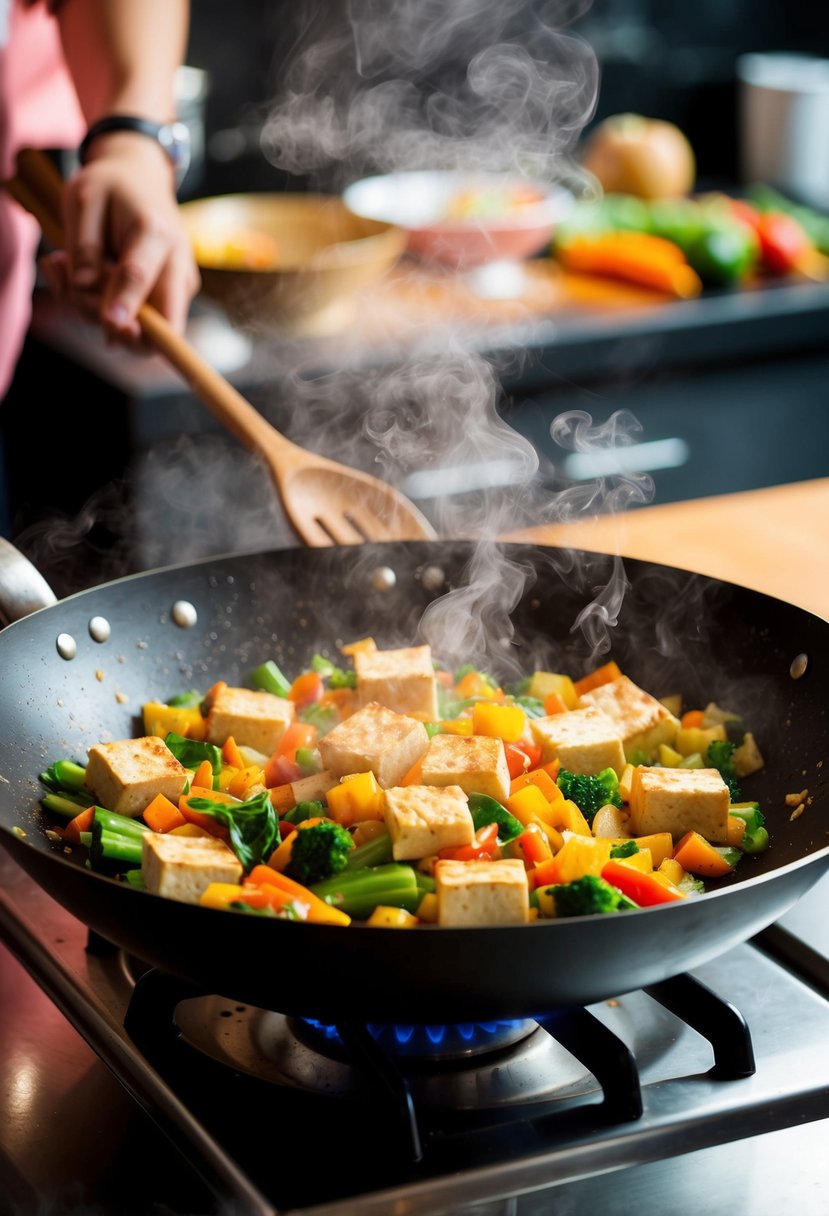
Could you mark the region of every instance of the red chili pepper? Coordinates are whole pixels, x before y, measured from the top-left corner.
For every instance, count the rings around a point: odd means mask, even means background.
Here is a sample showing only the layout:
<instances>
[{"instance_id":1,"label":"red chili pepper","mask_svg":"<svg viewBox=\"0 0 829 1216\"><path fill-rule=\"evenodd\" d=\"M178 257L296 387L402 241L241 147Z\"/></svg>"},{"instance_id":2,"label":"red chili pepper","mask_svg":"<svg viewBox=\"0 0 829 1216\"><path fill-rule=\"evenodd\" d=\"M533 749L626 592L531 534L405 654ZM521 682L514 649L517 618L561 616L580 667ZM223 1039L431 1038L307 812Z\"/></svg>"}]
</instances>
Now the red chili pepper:
<instances>
[{"instance_id":1,"label":"red chili pepper","mask_svg":"<svg viewBox=\"0 0 829 1216\"><path fill-rule=\"evenodd\" d=\"M804 257L812 247L812 243L802 226L794 217L782 212L769 211L759 214L756 229L760 244L760 253L763 266L773 274L785 274L797 269Z\"/></svg>"},{"instance_id":2,"label":"red chili pepper","mask_svg":"<svg viewBox=\"0 0 829 1216\"><path fill-rule=\"evenodd\" d=\"M653 876L616 860L610 860L602 868L600 876L641 907L653 906L686 898L683 894L670 888Z\"/></svg>"}]
</instances>

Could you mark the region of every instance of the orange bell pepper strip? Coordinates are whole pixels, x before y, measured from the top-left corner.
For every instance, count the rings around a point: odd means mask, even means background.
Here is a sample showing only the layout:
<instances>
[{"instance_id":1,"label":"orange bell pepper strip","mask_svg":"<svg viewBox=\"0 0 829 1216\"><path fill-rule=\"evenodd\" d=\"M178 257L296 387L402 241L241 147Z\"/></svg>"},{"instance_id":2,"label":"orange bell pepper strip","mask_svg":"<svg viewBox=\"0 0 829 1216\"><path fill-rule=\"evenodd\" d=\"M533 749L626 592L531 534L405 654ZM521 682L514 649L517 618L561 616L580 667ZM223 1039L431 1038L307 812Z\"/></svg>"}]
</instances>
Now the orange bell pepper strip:
<instances>
[{"instance_id":1,"label":"orange bell pepper strip","mask_svg":"<svg viewBox=\"0 0 829 1216\"><path fill-rule=\"evenodd\" d=\"M686 899L685 894L653 874L647 874L612 858L602 867L601 877L641 907L648 907Z\"/></svg>"},{"instance_id":2,"label":"orange bell pepper strip","mask_svg":"<svg viewBox=\"0 0 829 1216\"><path fill-rule=\"evenodd\" d=\"M698 877L721 877L732 872L734 866L722 852L698 832L689 831L678 842L673 853L673 858L687 871Z\"/></svg>"},{"instance_id":3,"label":"orange bell pepper strip","mask_svg":"<svg viewBox=\"0 0 829 1216\"><path fill-rule=\"evenodd\" d=\"M598 687L610 682L620 677L622 673L617 663L613 660L597 668L580 679L574 682L574 686L579 696Z\"/></svg>"},{"instance_id":4,"label":"orange bell pepper strip","mask_svg":"<svg viewBox=\"0 0 829 1216\"><path fill-rule=\"evenodd\" d=\"M568 707L565 701L558 693L552 692L545 697L543 704L545 714L552 715L568 711Z\"/></svg>"},{"instance_id":5,"label":"orange bell pepper strip","mask_svg":"<svg viewBox=\"0 0 829 1216\"><path fill-rule=\"evenodd\" d=\"M82 810L68 822L63 832L63 839L76 844L80 844L80 832L91 831L95 810L95 806L93 805Z\"/></svg>"},{"instance_id":6,"label":"orange bell pepper strip","mask_svg":"<svg viewBox=\"0 0 829 1216\"><path fill-rule=\"evenodd\" d=\"M286 892L299 901L308 905L308 918L309 922L347 925L351 923L351 917L339 909L332 907L304 886L264 864L253 867L246 880L254 885L270 885Z\"/></svg>"},{"instance_id":7,"label":"orange bell pepper strip","mask_svg":"<svg viewBox=\"0 0 829 1216\"><path fill-rule=\"evenodd\" d=\"M201 762L196 770L192 781L192 785L204 788L213 788L213 769L210 761L205 759Z\"/></svg>"},{"instance_id":8,"label":"orange bell pepper strip","mask_svg":"<svg viewBox=\"0 0 829 1216\"><path fill-rule=\"evenodd\" d=\"M301 708L320 701L325 690L324 683L318 672L310 671L301 674L292 682L288 697L297 707Z\"/></svg>"},{"instance_id":9,"label":"orange bell pepper strip","mask_svg":"<svg viewBox=\"0 0 829 1216\"><path fill-rule=\"evenodd\" d=\"M510 851L522 859L527 867L531 868L551 858L552 852L548 839L535 824L530 824L516 837L510 843Z\"/></svg>"},{"instance_id":10,"label":"orange bell pepper strip","mask_svg":"<svg viewBox=\"0 0 829 1216\"><path fill-rule=\"evenodd\" d=\"M145 809L142 815L145 822L153 831L160 833L168 832L173 828L181 826L187 822L179 808L164 795L159 793L151 801Z\"/></svg>"},{"instance_id":11,"label":"orange bell pepper strip","mask_svg":"<svg viewBox=\"0 0 829 1216\"><path fill-rule=\"evenodd\" d=\"M233 736L228 736L223 745L221 751L222 761L231 768L241 769L245 767L245 761Z\"/></svg>"}]
</instances>

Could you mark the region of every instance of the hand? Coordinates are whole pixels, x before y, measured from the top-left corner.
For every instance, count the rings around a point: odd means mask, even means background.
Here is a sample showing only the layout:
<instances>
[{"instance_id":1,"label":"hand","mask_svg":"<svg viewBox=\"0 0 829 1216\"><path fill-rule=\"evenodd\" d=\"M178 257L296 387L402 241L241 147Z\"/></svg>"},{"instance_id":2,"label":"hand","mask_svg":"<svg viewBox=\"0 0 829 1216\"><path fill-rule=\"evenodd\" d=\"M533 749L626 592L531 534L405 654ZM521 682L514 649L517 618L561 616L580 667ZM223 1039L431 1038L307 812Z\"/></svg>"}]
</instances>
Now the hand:
<instances>
[{"instance_id":1,"label":"hand","mask_svg":"<svg viewBox=\"0 0 829 1216\"><path fill-rule=\"evenodd\" d=\"M41 266L54 294L72 303L85 315L101 323L109 337L135 347L142 342L137 313L143 303L151 302L179 333L184 331L191 303L201 285L190 242L178 214L172 168L163 150L141 133L119 132L99 137L92 146L87 164L78 169L66 184L64 202L65 250L42 259Z\"/></svg>"}]
</instances>

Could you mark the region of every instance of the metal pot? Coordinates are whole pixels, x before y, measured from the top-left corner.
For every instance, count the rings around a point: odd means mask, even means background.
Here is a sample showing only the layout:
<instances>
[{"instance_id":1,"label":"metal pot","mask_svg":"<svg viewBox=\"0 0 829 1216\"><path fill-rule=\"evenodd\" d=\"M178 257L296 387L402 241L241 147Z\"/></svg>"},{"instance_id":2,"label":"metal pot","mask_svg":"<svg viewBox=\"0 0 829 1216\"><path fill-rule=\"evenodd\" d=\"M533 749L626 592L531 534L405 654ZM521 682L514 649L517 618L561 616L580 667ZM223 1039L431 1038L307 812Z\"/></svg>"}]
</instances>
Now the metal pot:
<instances>
[{"instance_id":1,"label":"metal pot","mask_svg":"<svg viewBox=\"0 0 829 1216\"><path fill-rule=\"evenodd\" d=\"M228 998L287 1013L335 1021L451 1022L525 1016L618 996L692 969L754 935L788 910L829 868L829 793L827 785L829 622L773 597L666 566L625 559L623 588L618 563L608 556L517 544L494 545L486 551L493 584L512 593L516 605L502 617L500 632L513 630L509 651L529 669L541 658L577 675L595 661L592 638L573 625L584 608L608 628L613 656L631 678L658 696L680 691L691 706L714 700L742 712L766 753L766 768L745 782L745 795L760 800L771 835L770 847L698 898L618 915L563 919L519 927L451 929L425 925L401 932L290 923L167 901L90 871L45 835L37 773L55 758L78 758L96 741L140 733L141 703L224 679L242 683L255 664L272 657L288 672L298 672L316 650L371 634L382 647L413 643L425 610L452 588L467 587L474 543L440 541L278 551L216 558L132 576L71 596L15 621L0 633L0 839L18 863L62 905L100 934L153 966ZM453 610L455 622L473 629L492 608L486 598ZM614 577L622 598L616 625L596 592ZM794 822L784 795L806 787L813 801ZM492 659L506 652L496 639Z\"/></svg>"}]
</instances>

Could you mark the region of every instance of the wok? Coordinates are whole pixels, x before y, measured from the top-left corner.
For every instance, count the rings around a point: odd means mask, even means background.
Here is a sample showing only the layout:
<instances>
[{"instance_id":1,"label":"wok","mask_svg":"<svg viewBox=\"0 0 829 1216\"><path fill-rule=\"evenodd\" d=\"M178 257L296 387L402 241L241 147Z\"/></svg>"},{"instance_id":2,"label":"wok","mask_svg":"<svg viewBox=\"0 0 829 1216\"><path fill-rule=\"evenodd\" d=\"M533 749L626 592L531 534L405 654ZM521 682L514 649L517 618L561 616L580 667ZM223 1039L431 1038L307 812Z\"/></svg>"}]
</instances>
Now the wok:
<instances>
[{"instance_id":1,"label":"wok","mask_svg":"<svg viewBox=\"0 0 829 1216\"><path fill-rule=\"evenodd\" d=\"M69 596L13 622L0 633L0 819L2 842L19 865L59 903L96 932L149 964L211 993L284 1013L333 1021L432 1023L523 1017L616 997L693 969L753 936L788 910L829 868L829 721L826 692L829 663L829 622L773 597L670 567L631 559L624 562L625 585L611 582L621 569L611 556L520 544L493 544L482 562L473 542L423 541L233 555L137 574ZM92 742L139 733L141 704L191 688L205 689L218 678L241 682L255 665L271 657L288 673L297 673L315 651L371 634L382 647L413 644L426 607L468 583L472 557L491 574L491 593L453 605L446 619L459 629L456 660L469 659L474 627L493 620L491 664L503 659L581 674L597 662L593 626L607 629L612 655L631 678L658 696L681 691L688 706L717 703L742 712L766 756L766 769L744 781L744 796L760 799L772 841L764 855L743 858L734 876L713 884L704 896L656 908L513 927L442 928L426 925L405 931L289 923L167 901L90 871L45 836L37 773L56 758L84 758ZM784 795L808 787L814 800L794 822ZM515 606L493 607L494 587L513 596ZM623 591L615 625L608 585ZM584 629L574 623L586 605L594 606Z\"/></svg>"}]
</instances>

